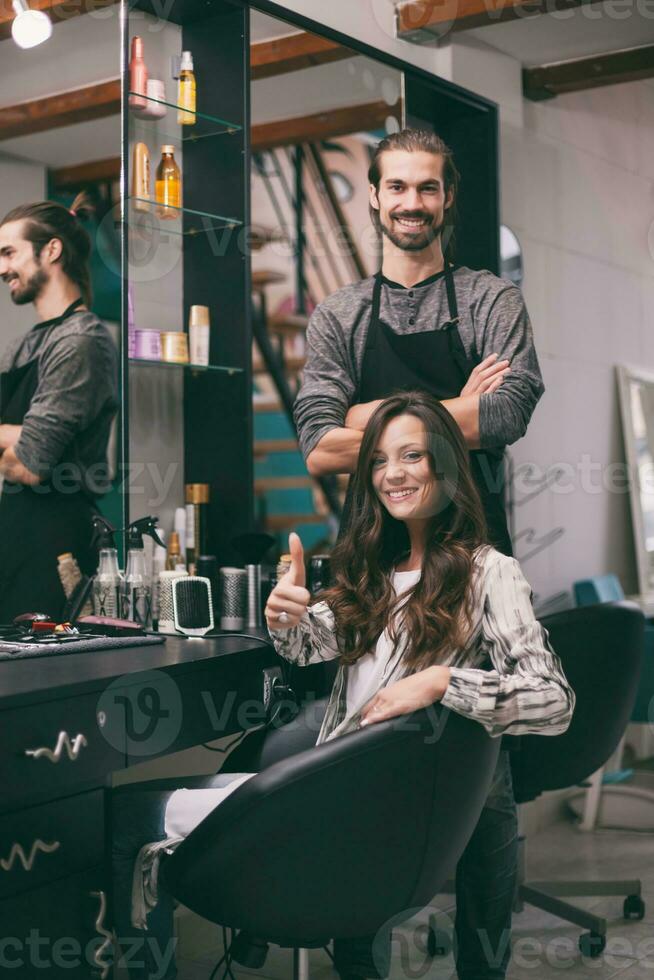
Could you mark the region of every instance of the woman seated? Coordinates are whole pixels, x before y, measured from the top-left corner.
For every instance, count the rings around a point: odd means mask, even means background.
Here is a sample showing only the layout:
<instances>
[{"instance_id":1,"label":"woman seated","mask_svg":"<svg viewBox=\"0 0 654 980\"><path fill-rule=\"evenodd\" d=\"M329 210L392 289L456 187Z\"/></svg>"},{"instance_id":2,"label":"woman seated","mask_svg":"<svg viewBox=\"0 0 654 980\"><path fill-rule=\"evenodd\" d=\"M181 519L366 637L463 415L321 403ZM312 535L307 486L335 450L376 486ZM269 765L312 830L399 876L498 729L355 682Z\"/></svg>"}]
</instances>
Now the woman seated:
<instances>
[{"instance_id":1,"label":"woman seated","mask_svg":"<svg viewBox=\"0 0 654 980\"><path fill-rule=\"evenodd\" d=\"M317 743L437 702L482 724L490 736L530 734L557 735L568 729L575 698L531 606L531 590L517 562L487 545L483 511L470 470L468 451L458 426L437 400L422 392L406 392L387 398L372 415L364 434L354 480L353 512L348 531L332 552L333 583L312 606L306 586L302 546L298 535L291 534L292 567L271 593L264 613L277 653L299 665L338 659L339 668ZM115 794L113 842L115 925L120 944L133 950L130 977L175 977L172 935L172 901L160 888L155 907L146 916L131 915L132 874L139 849L149 842L184 837L248 775L229 775L176 781L182 792L149 783L126 787ZM517 824L507 751L501 751L490 791L477 826L456 869L457 974L460 980L502 980L509 960L511 915L517 863ZM390 958L380 957L378 940L373 963L371 937L335 941L336 966L342 978L386 977ZM134 876L134 895L139 891L138 874Z\"/></svg>"}]
</instances>

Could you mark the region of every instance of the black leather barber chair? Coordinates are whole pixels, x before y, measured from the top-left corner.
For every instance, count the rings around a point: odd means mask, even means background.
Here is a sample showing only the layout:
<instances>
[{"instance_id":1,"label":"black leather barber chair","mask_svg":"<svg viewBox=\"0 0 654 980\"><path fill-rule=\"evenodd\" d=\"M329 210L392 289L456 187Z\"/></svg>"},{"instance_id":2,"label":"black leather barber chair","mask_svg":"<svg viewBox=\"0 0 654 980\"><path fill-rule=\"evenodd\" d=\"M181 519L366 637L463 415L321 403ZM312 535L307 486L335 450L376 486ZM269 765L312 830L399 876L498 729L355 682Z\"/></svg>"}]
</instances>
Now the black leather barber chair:
<instances>
[{"instance_id":1,"label":"black leather barber chair","mask_svg":"<svg viewBox=\"0 0 654 980\"><path fill-rule=\"evenodd\" d=\"M626 601L578 608L552 615L541 620L549 633L551 645L561 659L564 671L576 696L576 707L570 727L563 735L552 737L526 736L521 741L521 749L511 757L516 802L531 801L546 791L578 786L608 760L617 747L629 721L637 695L644 649L645 618L637 606ZM524 839L521 854L517 912L525 902L589 930L580 936L579 945L583 955L600 956L606 945L606 919L561 900L566 896L625 896L623 910L624 918L642 919L645 911L640 880L525 881Z\"/></svg>"},{"instance_id":2,"label":"black leather barber chair","mask_svg":"<svg viewBox=\"0 0 654 980\"><path fill-rule=\"evenodd\" d=\"M521 736L519 749L510 755L515 798L518 804L534 800L544 792L578 786L607 761L618 745L629 721L637 693L643 656L645 619L638 607L628 601L572 609L541 619L542 625L548 630L550 643L561 659L564 672L576 696L576 705L572 721L566 733L553 737ZM521 911L525 902L588 930L579 936L579 948L584 956L599 957L606 946L607 919L562 900L565 896L625 896L623 912L625 918L642 919L645 911L640 880L564 880L526 881L526 839L521 835L515 912ZM439 931L432 919L429 943L430 952L444 954L449 950L450 938ZM442 891L454 892L453 881L448 881Z\"/></svg>"},{"instance_id":3,"label":"black leather barber chair","mask_svg":"<svg viewBox=\"0 0 654 980\"><path fill-rule=\"evenodd\" d=\"M265 765L279 753L285 755L241 786L188 836L161 868L166 889L183 904L206 919L294 950L294 978L308 978L307 948L322 947L332 938L372 934L391 919L396 923L428 904L454 869L478 820L495 769L500 739L491 739L481 726L438 706L366 728L315 747L288 755L316 737L318 728L295 722L271 736L261 761ZM305 710L316 713L315 704Z\"/></svg>"}]
</instances>

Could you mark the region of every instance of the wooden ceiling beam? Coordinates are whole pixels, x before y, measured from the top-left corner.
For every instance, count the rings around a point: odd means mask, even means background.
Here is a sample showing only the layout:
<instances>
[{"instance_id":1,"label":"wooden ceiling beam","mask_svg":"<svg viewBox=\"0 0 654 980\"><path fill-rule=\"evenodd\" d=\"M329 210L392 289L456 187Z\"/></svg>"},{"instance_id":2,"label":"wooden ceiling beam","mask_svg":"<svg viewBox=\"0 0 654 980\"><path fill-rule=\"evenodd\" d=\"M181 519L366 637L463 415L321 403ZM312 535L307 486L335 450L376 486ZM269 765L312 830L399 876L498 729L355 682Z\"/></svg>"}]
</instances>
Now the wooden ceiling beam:
<instances>
[{"instance_id":1,"label":"wooden ceiling beam","mask_svg":"<svg viewBox=\"0 0 654 980\"><path fill-rule=\"evenodd\" d=\"M54 25L60 22L81 15L92 14L97 11L116 4L119 0L29 0L29 4L32 9L44 11L49 15ZM12 5L11 0L0 0L0 40L5 40L11 38L11 25L15 15Z\"/></svg>"},{"instance_id":2,"label":"wooden ceiling beam","mask_svg":"<svg viewBox=\"0 0 654 980\"><path fill-rule=\"evenodd\" d=\"M120 178L121 162L120 157L113 157L105 159L87 162L82 164L52 169L49 175L53 187L57 189L74 189L89 184L105 181L115 182Z\"/></svg>"},{"instance_id":3,"label":"wooden ceiling beam","mask_svg":"<svg viewBox=\"0 0 654 980\"><path fill-rule=\"evenodd\" d=\"M36 133L73 124L106 117L120 113L120 81L116 79L83 87L43 98L36 99L11 106L0 107L0 140L4 140Z\"/></svg>"},{"instance_id":4,"label":"wooden ceiling beam","mask_svg":"<svg viewBox=\"0 0 654 980\"><path fill-rule=\"evenodd\" d=\"M396 13L396 32L399 39L414 42L432 41L447 34L522 19L539 14L562 11L579 6L585 2L595 3L601 0L406 0L398 6Z\"/></svg>"},{"instance_id":5,"label":"wooden ceiling beam","mask_svg":"<svg viewBox=\"0 0 654 980\"><path fill-rule=\"evenodd\" d=\"M351 58L356 56L356 52L330 40L305 32L299 32L284 37L253 43L250 50L251 79L257 80Z\"/></svg>"},{"instance_id":6,"label":"wooden ceiling beam","mask_svg":"<svg viewBox=\"0 0 654 980\"><path fill-rule=\"evenodd\" d=\"M609 85L646 79L654 76L654 45L648 45L537 67L523 69L523 92L525 97L535 101L553 98L557 95Z\"/></svg>"},{"instance_id":7,"label":"wooden ceiling beam","mask_svg":"<svg viewBox=\"0 0 654 980\"><path fill-rule=\"evenodd\" d=\"M384 100L326 111L310 115L254 125L252 129L252 151L257 152L283 146L295 145L305 142L311 142L352 133L383 129L388 116L394 116L401 124L399 103L391 108Z\"/></svg>"}]
</instances>

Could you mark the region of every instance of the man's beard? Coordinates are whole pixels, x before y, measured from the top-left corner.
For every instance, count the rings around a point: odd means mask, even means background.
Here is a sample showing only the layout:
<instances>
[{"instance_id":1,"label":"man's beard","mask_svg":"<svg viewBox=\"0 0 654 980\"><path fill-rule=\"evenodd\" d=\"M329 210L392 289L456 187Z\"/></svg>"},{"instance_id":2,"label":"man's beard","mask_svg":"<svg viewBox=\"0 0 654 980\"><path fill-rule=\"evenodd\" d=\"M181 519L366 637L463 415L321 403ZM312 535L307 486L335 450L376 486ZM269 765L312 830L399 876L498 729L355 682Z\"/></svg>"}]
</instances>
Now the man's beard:
<instances>
[{"instance_id":1,"label":"man's beard","mask_svg":"<svg viewBox=\"0 0 654 980\"><path fill-rule=\"evenodd\" d=\"M15 305L24 305L34 302L40 294L43 287L48 282L48 277L45 271L40 266L23 286L19 286L10 292L11 298Z\"/></svg>"},{"instance_id":2,"label":"man's beard","mask_svg":"<svg viewBox=\"0 0 654 980\"><path fill-rule=\"evenodd\" d=\"M437 224L430 216L422 215L400 215L404 217L425 218L433 223L427 225L420 234L410 236L405 232L396 233L393 229L382 222L379 211L375 210L378 228L395 246L404 251L415 252L424 250L441 235L444 227L444 222Z\"/></svg>"}]
</instances>

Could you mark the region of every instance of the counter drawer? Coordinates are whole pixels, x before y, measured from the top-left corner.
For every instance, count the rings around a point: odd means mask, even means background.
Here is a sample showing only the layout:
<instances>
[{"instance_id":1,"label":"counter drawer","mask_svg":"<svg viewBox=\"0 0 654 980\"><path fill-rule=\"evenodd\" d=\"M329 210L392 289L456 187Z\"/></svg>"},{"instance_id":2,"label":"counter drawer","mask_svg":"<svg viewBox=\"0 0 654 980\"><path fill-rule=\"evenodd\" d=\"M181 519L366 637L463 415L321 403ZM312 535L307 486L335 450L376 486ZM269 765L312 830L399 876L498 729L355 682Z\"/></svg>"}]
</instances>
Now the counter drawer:
<instances>
[{"instance_id":1,"label":"counter drawer","mask_svg":"<svg viewBox=\"0 0 654 980\"><path fill-rule=\"evenodd\" d=\"M125 766L125 754L122 733L106 716L107 707L98 708L99 693L0 712L0 770L3 775L3 788L0 797L0 811L5 811L103 784L108 773Z\"/></svg>"},{"instance_id":2,"label":"counter drawer","mask_svg":"<svg viewBox=\"0 0 654 980\"><path fill-rule=\"evenodd\" d=\"M45 883L59 879L93 866L104 858L104 790L98 790L18 811L0 817L0 899L35 889Z\"/></svg>"},{"instance_id":3,"label":"counter drawer","mask_svg":"<svg viewBox=\"0 0 654 980\"><path fill-rule=\"evenodd\" d=\"M101 866L99 866L19 897L0 901L0 945L3 957L2 975L17 980L37 980L41 976L54 980L109 980L111 953L106 898Z\"/></svg>"}]
</instances>

